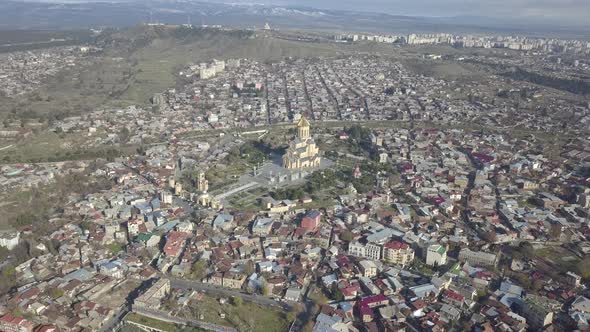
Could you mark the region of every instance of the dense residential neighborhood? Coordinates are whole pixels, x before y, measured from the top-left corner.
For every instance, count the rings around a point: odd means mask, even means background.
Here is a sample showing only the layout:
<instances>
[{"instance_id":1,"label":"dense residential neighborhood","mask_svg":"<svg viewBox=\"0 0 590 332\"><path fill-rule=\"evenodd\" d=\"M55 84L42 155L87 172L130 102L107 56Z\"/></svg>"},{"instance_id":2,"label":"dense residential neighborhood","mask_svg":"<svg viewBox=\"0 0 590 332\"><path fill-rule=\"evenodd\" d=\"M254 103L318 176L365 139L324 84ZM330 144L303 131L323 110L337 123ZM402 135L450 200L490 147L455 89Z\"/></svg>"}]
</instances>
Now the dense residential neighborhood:
<instances>
[{"instance_id":1,"label":"dense residential neighborhood","mask_svg":"<svg viewBox=\"0 0 590 332\"><path fill-rule=\"evenodd\" d=\"M251 59L214 59L201 63L188 63L176 73L181 84L154 95L149 106L106 107L47 123L52 134L75 138L88 150L112 147L134 151L126 154L103 151L66 160L24 163L4 160L0 168L0 187L4 191L37 191L52 185L80 189L66 196L43 221L31 211L21 211L13 228L0 232L5 280L0 301L0 331L107 331L136 327L146 330L160 323L216 331L267 330L236 311L261 310L277 314L275 330L331 331L582 331L590 329L590 301L586 286L589 278L590 228L590 104L572 103L555 91L524 83L517 90L509 79L490 74L488 82L450 80L413 72L405 63L387 57L361 55L288 59L266 63ZM577 41L502 39L474 39L412 34L406 44L464 43L463 47L491 48L494 43L511 50L540 52L504 58L477 53L444 61L459 62L557 66L552 59L568 45L583 53L589 46ZM80 47L8 54L0 63L4 94L9 95L32 91L42 75L53 75L64 66L74 66ZM6 122L0 134L8 140L34 134L31 126ZM337 37L338 42L375 41L354 35ZM394 44L399 38L383 37L377 41ZM28 69L18 79L13 71L24 66ZM588 73L588 62L574 69ZM569 114L577 120L565 123Z\"/></svg>"}]
</instances>

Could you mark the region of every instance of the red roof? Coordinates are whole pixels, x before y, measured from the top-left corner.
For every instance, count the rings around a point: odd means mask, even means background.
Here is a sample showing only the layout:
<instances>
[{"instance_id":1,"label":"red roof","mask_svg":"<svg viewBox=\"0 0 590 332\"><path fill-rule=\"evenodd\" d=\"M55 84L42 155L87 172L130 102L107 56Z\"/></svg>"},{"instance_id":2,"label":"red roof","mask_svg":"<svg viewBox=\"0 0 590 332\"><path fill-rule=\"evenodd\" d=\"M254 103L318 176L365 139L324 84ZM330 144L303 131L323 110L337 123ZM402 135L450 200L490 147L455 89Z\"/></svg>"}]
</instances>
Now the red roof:
<instances>
[{"instance_id":1,"label":"red roof","mask_svg":"<svg viewBox=\"0 0 590 332\"><path fill-rule=\"evenodd\" d=\"M472 153L472 156L477 160L484 163L488 163L494 160L494 157L481 153Z\"/></svg>"},{"instance_id":2,"label":"red roof","mask_svg":"<svg viewBox=\"0 0 590 332\"><path fill-rule=\"evenodd\" d=\"M352 296L359 290L359 286L357 285L350 285L350 286L340 289L340 290L344 296Z\"/></svg>"},{"instance_id":3,"label":"red roof","mask_svg":"<svg viewBox=\"0 0 590 332\"><path fill-rule=\"evenodd\" d=\"M17 317L9 313L0 318L0 322L2 322L9 325L23 327L28 329L32 329L34 325L29 321L21 317Z\"/></svg>"},{"instance_id":4,"label":"red roof","mask_svg":"<svg viewBox=\"0 0 590 332\"><path fill-rule=\"evenodd\" d=\"M388 249L397 250L404 250L409 248L409 245L406 243L399 241L390 241L384 245L384 248Z\"/></svg>"},{"instance_id":5,"label":"red roof","mask_svg":"<svg viewBox=\"0 0 590 332\"><path fill-rule=\"evenodd\" d=\"M377 303L385 301L389 301L387 297L386 296L382 294L378 294L378 295L368 297L361 299L357 304L361 307L366 306L370 306L369 307Z\"/></svg>"},{"instance_id":6,"label":"red roof","mask_svg":"<svg viewBox=\"0 0 590 332\"><path fill-rule=\"evenodd\" d=\"M425 301L421 300L417 300L411 303L411 304L414 309L417 310L421 309L427 306L427 303Z\"/></svg>"},{"instance_id":7,"label":"red roof","mask_svg":"<svg viewBox=\"0 0 590 332\"><path fill-rule=\"evenodd\" d=\"M453 300L457 301L461 301L461 302L465 300L464 296L458 293L451 290L446 290L444 294L444 296Z\"/></svg>"},{"instance_id":8,"label":"red roof","mask_svg":"<svg viewBox=\"0 0 590 332\"><path fill-rule=\"evenodd\" d=\"M190 234L185 232L173 231L168 234L166 243L163 251L167 254L165 255L174 256L178 255L181 248L184 243Z\"/></svg>"},{"instance_id":9,"label":"red roof","mask_svg":"<svg viewBox=\"0 0 590 332\"><path fill-rule=\"evenodd\" d=\"M22 299L29 299L35 297L41 293L40 289L36 287L32 287L28 289L20 294L19 298Z\"/></svg>"},{"instance_id":10,"label":"red roof","mask_svg":"<svg viewBox=\"0 0 590 332\"><path fill-rule=\"evenodd\" d=\"M373 310L367 306L361 306L359 309L360 312L362 316L363 316L367 315L372 317L373 315Z\"/></svg>"},{"instance_id":11,"label":"red roof","mask_svg":"<svg viewBox=\"0 0 590 332\"><path fill-rule=\"evenodd\" d=\"M433 204L439 205L440 204L446 201L445 200L445 199L441 197L437 197L432 199Z\"/></svg>"}]
</instances>

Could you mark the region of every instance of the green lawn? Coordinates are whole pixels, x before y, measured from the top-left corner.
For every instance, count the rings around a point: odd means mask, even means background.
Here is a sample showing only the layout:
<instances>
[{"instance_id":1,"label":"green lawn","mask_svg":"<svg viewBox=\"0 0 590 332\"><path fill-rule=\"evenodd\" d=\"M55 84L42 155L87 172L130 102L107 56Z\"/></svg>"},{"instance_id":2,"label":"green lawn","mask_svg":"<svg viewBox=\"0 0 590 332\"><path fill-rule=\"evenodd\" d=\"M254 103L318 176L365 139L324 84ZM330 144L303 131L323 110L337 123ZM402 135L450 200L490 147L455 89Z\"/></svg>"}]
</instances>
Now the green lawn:
<instances>
[{"instance_id":1,"label":"green lawn","mask_svg":"<svg viewBox=\"0 0 590 332\"><path fill-rule=\"evenodd\" d=\"M244 212L255 212L260 210L260 207L258 203L258 200L262 195L267 193L267 190L260 188L256 188L239 193L230 197L228 200L229 206L237 210Z\"/></svg>"},{"instance_id":2,"label":"green lawn","mask_svg":"<svg viewBox=\"0 0 590 332\"><path fill-rule=\"evenodd\" d=\"M120 243L112 243L107 246L107 247L111 252L111 253L115 255L119 253L120 251L124 250L125 245Z\"/></svg>"}]
</instances>

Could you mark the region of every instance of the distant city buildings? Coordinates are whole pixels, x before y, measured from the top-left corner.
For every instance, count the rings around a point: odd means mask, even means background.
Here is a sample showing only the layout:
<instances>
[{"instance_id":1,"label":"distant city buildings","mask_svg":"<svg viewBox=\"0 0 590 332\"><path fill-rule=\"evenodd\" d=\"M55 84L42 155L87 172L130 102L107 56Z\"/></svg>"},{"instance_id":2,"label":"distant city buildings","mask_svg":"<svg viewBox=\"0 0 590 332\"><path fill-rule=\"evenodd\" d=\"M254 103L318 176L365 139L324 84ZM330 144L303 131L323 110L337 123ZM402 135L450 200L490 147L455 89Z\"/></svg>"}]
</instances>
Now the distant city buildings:
<instances>
[{"instance_id":1,"label":"distant city buildings","mask_svg":"<svg viewBox=\"0 0 590 332\"><path fill-rule=\"evenodd\" d=\"M501 48L523 51L538 51L559 53L588 54L590 51L590 43L582 40L571 40L517 36L496 36L474 35L454 35L446 33L412 33L405 36L379 35L351 34L334 35L335 42L353 42L366 41L395 44L419 45L430 45L447 44L455 47L474 48ZM574 66L579 66L579 60L574 60Z\"/></svg>"}]
</instances>

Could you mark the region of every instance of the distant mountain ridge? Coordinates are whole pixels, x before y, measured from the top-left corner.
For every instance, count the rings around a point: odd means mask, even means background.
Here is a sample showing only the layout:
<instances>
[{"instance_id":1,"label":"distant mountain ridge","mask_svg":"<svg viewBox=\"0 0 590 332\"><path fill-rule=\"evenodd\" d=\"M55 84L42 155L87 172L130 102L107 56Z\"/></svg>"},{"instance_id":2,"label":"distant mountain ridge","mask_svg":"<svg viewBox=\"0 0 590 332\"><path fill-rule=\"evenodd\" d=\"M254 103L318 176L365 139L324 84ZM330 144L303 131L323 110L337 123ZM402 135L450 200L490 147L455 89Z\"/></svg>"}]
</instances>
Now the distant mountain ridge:
<instances>
[{"instance_id":1,"label":"distant mountain ridge","mask_svg":"<svg viewBox=\"0 0 590 332\"><path fill-rule=\"evenodd\" d=\"M571 27L571 28L537 25L526 22L510 22L499 19L466 16L460 17L423 17L394 15L383 13L360 12L345 10L333 10L319 9L302 6L276 6L246 3L236 3L232 4L174 0L122 0L114 1L40 0L8 0L0 2L0 29L60 29L87 28L103 26L122 27L151 22L178 24L190 23L198 25L222 25L243 28L261 27L267 22L273 27L285 29L304 29L330 31L380 33L396 34L441 32L458 33L516 33L567 37L588 36L590 28Z\"/></svg>"}]
</instances>

